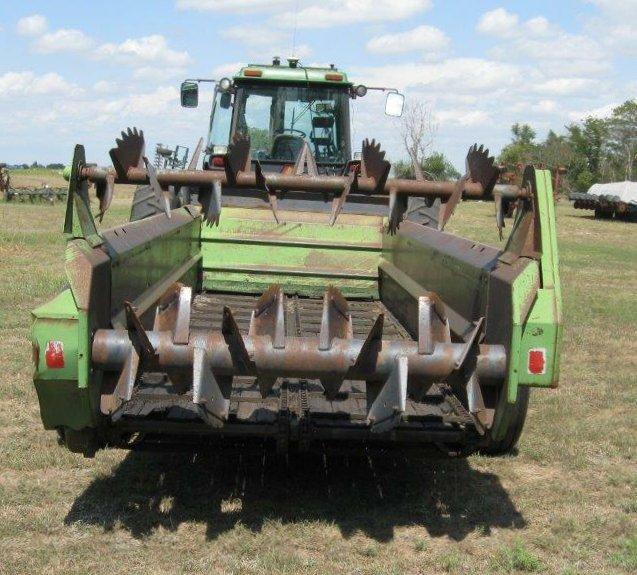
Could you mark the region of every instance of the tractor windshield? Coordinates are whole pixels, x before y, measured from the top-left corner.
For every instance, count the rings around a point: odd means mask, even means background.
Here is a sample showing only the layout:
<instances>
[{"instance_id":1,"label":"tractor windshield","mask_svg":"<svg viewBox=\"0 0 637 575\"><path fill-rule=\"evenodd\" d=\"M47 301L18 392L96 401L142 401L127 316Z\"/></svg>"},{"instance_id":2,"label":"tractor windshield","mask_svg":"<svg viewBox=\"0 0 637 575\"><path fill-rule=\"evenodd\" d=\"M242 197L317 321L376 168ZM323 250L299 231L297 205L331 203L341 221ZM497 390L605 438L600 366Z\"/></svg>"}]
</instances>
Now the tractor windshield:
<instances>
[{"instance_id":1,"label":"tractor windshield","mask_svg":"<svg viewBox=\"0 0 637 575\"><path fill-rule=\"evenodd\" d=\"M243 85L238 87L235 99L234 132L250 134L253 158L264 161L285 162L295 162L304 143L308 143L318 163L340 164L348 161L350 148L348 124L348 93L344 88L273 85Z\"/></svg>"}]
</instances>

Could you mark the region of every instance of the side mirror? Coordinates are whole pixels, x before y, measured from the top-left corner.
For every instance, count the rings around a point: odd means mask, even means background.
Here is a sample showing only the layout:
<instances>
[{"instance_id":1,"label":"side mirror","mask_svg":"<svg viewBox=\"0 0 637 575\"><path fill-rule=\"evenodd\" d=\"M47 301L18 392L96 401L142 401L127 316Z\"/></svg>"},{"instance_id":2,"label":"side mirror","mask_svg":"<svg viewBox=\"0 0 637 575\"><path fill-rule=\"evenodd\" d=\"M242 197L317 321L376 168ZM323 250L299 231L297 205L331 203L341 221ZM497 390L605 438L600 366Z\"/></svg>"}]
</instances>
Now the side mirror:
<instances>
[{"instance_id":1,"label":"side mirror","mask_svg":"<svg viewBox=\"0 0 637 575\"><path fill-rule=\"evenodd\" d=\"M188 108L196 108L198 105L198 83L191 81L186 81L181 84L181 106Z\"/></svg>"},{"instance_id":2,"label":"side mirror","mask_svg":"<svg viewBox=\"0 0 637 575\"><path fill-rule=\"evenodd\" d=\"M394 117L398 117L402 116L403 112L404 104L404 95L396 92L389 92L386 99L385 112L386 115Z\"/></svg>"}]
</instances>

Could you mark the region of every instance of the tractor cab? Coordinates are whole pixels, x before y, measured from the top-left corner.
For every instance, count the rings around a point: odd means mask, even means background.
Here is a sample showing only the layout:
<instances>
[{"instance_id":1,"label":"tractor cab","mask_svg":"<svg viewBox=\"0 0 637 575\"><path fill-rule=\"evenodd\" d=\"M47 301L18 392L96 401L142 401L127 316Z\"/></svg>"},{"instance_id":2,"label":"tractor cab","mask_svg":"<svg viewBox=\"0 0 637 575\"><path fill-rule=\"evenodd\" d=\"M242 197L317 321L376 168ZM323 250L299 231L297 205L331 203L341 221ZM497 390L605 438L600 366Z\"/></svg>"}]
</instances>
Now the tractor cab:
<instances>
[{"instance_id":1,"label":"tractor cab","mask_svg":"<svg viewBox=\"0 0 637 575\"><path fill-rule=\"evenodd\" d=\"M349 100L366 95L368 87L352 85L345 73L332 66L328 68L301 67L297 59L289 59L287 67L276 57L271 65L250 65L241 69L232 79L226 78L216 82L204 163L208 169L223 168L223 157L236 133L250 136L252 161L259 161L265 171L277 171L285 173L310 152L319 174L342 174L352 159ZM195 107L198 102L198 83L202 80L187 80L181 86L182 106ZM394 90L380 89L389 92L386 110L388 114L397 116L402 114L403 97Z\"/></svg>"}]
</instances>

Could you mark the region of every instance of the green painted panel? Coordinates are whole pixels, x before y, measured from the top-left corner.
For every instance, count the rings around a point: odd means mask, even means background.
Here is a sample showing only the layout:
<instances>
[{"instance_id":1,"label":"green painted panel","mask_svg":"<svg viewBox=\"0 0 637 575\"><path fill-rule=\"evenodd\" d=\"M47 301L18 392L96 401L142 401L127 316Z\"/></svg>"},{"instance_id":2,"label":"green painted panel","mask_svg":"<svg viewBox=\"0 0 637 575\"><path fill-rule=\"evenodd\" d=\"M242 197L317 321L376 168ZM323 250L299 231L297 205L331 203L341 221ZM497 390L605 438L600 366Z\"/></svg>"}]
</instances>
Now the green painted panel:
<instances>
[{"instance_id":1,"label":"green painted panel","mask_svg":"<svg viewBox=\"0 0 637 575\"><path fill-rule=\"evenodd\" d=\"M77 310L73 296L70 289L66 289L51 300L33 310L32 315L36 318L53 318L78 319Z\"/></svg>"},{"instance_id":2,"label":"green painted panel","mask_svg":"<svg viewBox=\"0 0 637 575\"><path fill-rule=\"evenodd\" d=\"M381 247L382 217L342 215L342 221L331 227L327 222L328 214L318 214L287 212L281 214L282 223L278 224L273 220L271 212L260 209L226 208L219 226L202 228L203 285L205 289L259 293L273 283L281 283L286 291L306 295L320 295L328 284L335 284L351 297L377 297L377 278Z\"/></svg>"},{"instance_id":3,"label":"green painted panel","mask_svg":"<svg viewBox=\"0 0 637 575\"><path fill-rule=\"evenodd\" d=\"M355 216L342 214L334 226L329 226L329 214L325 213L314 214L306 212L281 212L282 223L277 224L269 210L225 207L218 226L202 226L201 233L202 240L231 237L251 239L261 239L265 241L312 240L339 244L356 245L380 250L382 243L382 228L383 218L375 216Z\"/></svg>"},{"instance_id":4,"label":"green painted panel","mask_svg":"<svg viewBox=\"0 0 637 575\"><path fill-rule=\"evenodd\" d=\"M338 287L346 298L378 298L378 284L376 280L335 279L331 281L324 277L285 277L275 274L266 274L260 275L235 272L204 272L203 281L203 289L212 291L261 294L269 287L276 283L282 283L285 279L285 291L290 294L294 293L307 297L322 297L326 287L332 283Z\"/></svg>"},{"instance_id":5,"label":"green painted panel","mask_svg":"<svg viewBox=\"0 0 637 575\"><path fill-rule=\"evenodd\" d=\"M275 66L255 64L247 66L250 70L259 69L262 73L262 77L247 77L243 74L247 67L243 68L233 77L235 81L248 81L252 82L265 81L283 82L324 83L338 86L351 85L345 72L328 68L306 67L302 67L292 68L285 65ZM341 81L329 81L325 79L326 74L339 74L343 77Z\"/></svg>"},{"instance_id":6,"label":"green painted panel","mask_svg":"<svg viewBox=\"0 0 637 575\"><path fill-rule=\"evenodd\" d=\"M78 430L94 425L90 403L89 393L87 389L81 389L77 387L77 382L73 380L69 381L57 381L35 380L35 386L39 401L42 421L45 429L54 429L58 427L68 427Z\"/></svg>"},{"instance_id":7,"label":"green painted panel","mask_svg":"<svg viewBox=\"0 0 637 575\"><path fill-rule=\"evenodd\" d=\"M78 323L76 319L45 317L34 319L31 332L31 340L39 348L38 362L33 379L46 380L65 380L78 379ZM63 368L49 369L46 364L45 354L49 341L61 342L64 356L64 364Z\"/></svg>"},{"instance_id":8,"label":"green painted panel","mask_svg":"<svg viewBox=\"0 0 637 575\"><path fill-rule=\"evenodd\" d=\"M379 253L372 253L364 251L335 249L322 247L313 249L304 247L294 246L259 244L221 244L202 243L202 251L204 262L204 271L211 268L229 268L246 266L263 268L274 267L278 269L292 268L291 271L302 268L313 275L329 275L333 273L337 275L363 274L376 277L379 258Z\"/></svg>"}]
</instances>

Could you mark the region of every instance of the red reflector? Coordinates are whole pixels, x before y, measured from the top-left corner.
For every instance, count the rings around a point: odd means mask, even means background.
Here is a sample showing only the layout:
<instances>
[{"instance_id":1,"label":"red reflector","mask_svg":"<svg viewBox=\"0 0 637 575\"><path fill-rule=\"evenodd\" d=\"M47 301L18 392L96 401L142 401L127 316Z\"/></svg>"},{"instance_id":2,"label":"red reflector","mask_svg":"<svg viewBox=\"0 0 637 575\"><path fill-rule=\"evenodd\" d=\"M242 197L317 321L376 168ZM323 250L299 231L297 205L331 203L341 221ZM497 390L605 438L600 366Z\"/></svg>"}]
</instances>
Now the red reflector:
<instances>
[{"instance_id":1,"label":"red reflector","mask_svg":"<svg viewBox=\"0 0 637 575\"><path fill-rule=\"evenodd\" d=\"M251 77L260 77L262 76L262 72L261 70L253 69L247 69L245 70L244 71L244 76Z\"/></svg>"},{"instance_id":2,"label":"red reflector","mask_svg":"<svg viewBox=\"0 0 637 575\"><path fill-rule=\"evenodd\" d=\"M538 349L533 349L529 350L528 355L528 370L529 374L538 375L544 374L546 370L546 350L542 348Z\"/></svg>"},{"instance_id":3,"label":"red reflector","mask_svg":"<svg viewBox=\"0 0 637 575\"><path fill-rule=\"evenodd\" d=\"M59 369L64 367L64 358L63 343L60 341L48 341L46 346L45 357L47 367L51 369Z\"/></svg>"},{"instance_id":4,"label":"red reflector","mask_svg":"<svg viewBox=\"0 0 637 575\"><path fill-rule=\"evenodd\" d=\"M214 156L212 159L212 165L215 167L224 167L224 157L222 156Z\"/></svg>"},{"instance_id":5,"label":"red reflector","mask_svg":"<svg viewBox=\"0 0 637 575\"><path fill-rule=\"evenodd\" d=\"M325 75L325 79L329 81L342 81L343 79L343 75L339 74L329 73Z\"/></svg>"}]
</instances>

